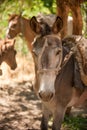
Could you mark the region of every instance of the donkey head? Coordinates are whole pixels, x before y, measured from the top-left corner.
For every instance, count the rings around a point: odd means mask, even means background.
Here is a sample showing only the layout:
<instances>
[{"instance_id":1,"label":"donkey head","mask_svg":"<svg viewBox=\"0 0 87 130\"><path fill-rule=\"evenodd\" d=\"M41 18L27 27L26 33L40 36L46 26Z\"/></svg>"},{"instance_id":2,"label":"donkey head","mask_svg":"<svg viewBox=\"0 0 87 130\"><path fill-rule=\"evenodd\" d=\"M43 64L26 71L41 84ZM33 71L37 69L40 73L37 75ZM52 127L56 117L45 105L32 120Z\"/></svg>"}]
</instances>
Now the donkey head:
<instances>
[{"instance_id":1,"label":"donkey head","mask_svg":"<svg viewBox=\"0 0 87 130\"><path fill-rule=\"evenodd\" d=\"M13 37L17 36L17 33L18 35L21 31L21 15L18 15L14 14L12 15L11 15L9 19L9 23L7 31L7 37L10 38L15 38Z\"/></svg>"},{"instance_id":2,"label":"donkey head","mask_svg":"<svg viewBox=\"0 0 87 130\"><path fill-rule=\"evenodd\" d=\"M30 22L31 22L31 26L32 30L34 30L39 36L34 39L33 46L33 55L35 63L36 78L37 86L35 86L38 94L40 98L44 101L48 101L54 96L55 92L55 83L56 77L60 68L62 60L62 45L61 41L57 36L56 34L61 30L62 26L62 21L60 17L57 17L57 18L52 27L50 29L49 25L46 24L41 25L42 24L38 23L35 17L33 17ZM43 26L43 25L44 25L44 29ZM49 27L49 32L48 30Z\"/></svg>"},{"instance_id":3,"label":"donkey head","mask_svg":"<svg viewBox=\"0 0 87 130\"><path fill-rule=\"evenodd\" d=\"M1 41L2 43L0 46L0 64L4 61L5 62L9 65L12 70L16 69L17 65L16 60L16 56L15 58L16 54L16 50L14 48L15 40L13 39L10 40L6 39L5 41Z\"/></svg>"}]
</instances>

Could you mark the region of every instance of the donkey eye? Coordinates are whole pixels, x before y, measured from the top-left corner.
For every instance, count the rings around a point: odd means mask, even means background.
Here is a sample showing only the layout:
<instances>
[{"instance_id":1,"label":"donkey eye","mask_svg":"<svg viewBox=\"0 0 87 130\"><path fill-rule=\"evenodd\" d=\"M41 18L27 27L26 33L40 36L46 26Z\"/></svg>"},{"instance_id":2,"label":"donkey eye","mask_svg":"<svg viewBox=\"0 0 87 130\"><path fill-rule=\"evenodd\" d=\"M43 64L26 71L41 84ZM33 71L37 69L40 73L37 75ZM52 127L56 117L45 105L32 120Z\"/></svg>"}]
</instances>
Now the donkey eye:
<instances>
[{"instance_id":1,"label":"donkey eye","mask_svg":"<svg viewBox=\"0 0 87 130\"><path fill-rule=\"evenodd\" d=\"M61 51L61 49L57 48L55 50L55 54L58 55Z\"/></svg>"},{"instance_id":2,"label":"donkey eye","mask_svg":"<svg viewBox=\"0 0 87 130\"><path fill-rule=\"evenodd\" d=\"M11 27L14 28L16 27L16 24L15 24Z\"/></svg>"},{"instance_id":3,"label":"donkey eye","mask_svg":"<svg viewBox=\"0 0 87 130\"><path fill-rule=\"evenodd\" d=\"M15 56L17 53L15 49L14 52Z\"/></svg>"}]
</instances>

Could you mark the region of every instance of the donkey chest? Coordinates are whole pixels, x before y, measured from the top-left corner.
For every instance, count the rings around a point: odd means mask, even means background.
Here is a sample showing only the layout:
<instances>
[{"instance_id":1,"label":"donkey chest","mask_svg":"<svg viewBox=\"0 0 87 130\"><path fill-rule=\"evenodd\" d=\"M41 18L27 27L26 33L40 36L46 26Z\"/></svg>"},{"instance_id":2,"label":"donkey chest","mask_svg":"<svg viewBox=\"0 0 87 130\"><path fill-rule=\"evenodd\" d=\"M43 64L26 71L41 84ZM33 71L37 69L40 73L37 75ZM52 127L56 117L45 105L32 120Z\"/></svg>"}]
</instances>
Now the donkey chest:
<instances>
[{"instance_id":1,"label":"donkey chest","mask_svg":"<svg viewBox=\"0 0 87 130\"><path fill-rule=\"evenodd\" d=\"M56 97L54 96L50 101L46 102L42 101L42 105L43 103L45 107L46 106L47 109L52 112L54 111L58 103L56 101Z\"/></svg>"}]
</instances>

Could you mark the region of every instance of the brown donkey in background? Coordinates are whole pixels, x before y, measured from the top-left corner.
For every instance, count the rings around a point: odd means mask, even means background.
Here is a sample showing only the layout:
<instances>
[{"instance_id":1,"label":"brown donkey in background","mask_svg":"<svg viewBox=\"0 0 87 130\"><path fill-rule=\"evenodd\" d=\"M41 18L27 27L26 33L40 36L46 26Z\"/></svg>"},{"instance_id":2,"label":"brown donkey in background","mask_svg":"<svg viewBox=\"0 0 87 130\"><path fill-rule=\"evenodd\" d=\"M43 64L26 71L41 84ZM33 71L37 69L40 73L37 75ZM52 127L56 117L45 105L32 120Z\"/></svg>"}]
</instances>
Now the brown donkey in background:
<instances>
[{"instance_id":1,"label":"brown donkey in background","mask_svg":"<svg viewBox=\"0 0 87 130\"><path fill-rule=\"evenodd\" d=\"M22 33L27 42L28 49L31 50L32 50L32 48L31 44L35 36L35 34L30 27L30 23L29 25L30 20L23 17L20 15L14 14L10 16L9 21L9 25L7 31L7 36L5 37L10 38L14 38L15 37L20 33Z\"/></svg>"},{"instance_id":2,"label":"brown donkey in background","mask_svg":"<svg viewBox=\"0 0 87 130\"><path fill-rule=\"evenodd\" d=\"M15 40L14 39L10 40L8 39L4 39L6 40L0 40L0 64L1 66L2 62L6 62L10 67L12 70L16 69L17 65L16 60L16 56L15 58L16 54L16 50L14 48Z\"/></svg>"},{"instance_id":3,"label":"brown donkey in background","mask_svg":"<svg viewBox=\"0 0 87 130\"><path fill-rule=\"evenodd\" d=\"M35 84L34 89L39 98L42 100L43 108L43 114L41 124L41 130L48 130L48 122L50 114L53 116L53 121L52 130L59 130L61 129L61 125L64 118L64 117L67 107L73 106L78 100L81 96L83 92L81 89L74 87L75 83L73 82L75 81L74 78L76 77L74 71L75 73L75 61L73 53L70 53L69 49L66 47L62 46L62 42L61 41L58 37L57 34L61 29L63 25L62 21L60 17L57 17L54 23L53 24L52 28L49 27L49 25L44 26L44 28L38 23L35 17L33 17L30 22L30 25L33 31L35 31L35 33L39 34L39 36L35 38L33 44L32 43L34 61L35 63ZM81 82L81 79L79 80L78 81L78 86ZM81 74L78 72L79 75L78 76Z\"/></svg>"}]
</instances>

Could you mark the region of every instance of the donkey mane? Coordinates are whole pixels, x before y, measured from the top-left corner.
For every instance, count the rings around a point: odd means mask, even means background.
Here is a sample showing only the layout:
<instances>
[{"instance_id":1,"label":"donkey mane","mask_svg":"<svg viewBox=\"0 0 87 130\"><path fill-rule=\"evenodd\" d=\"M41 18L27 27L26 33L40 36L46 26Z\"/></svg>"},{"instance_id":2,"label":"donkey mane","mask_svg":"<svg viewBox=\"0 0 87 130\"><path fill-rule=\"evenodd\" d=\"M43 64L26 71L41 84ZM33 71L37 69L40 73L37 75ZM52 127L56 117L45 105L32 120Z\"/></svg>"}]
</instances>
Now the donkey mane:
<instances>
[{"instance_id":1,"label":"donkey mane","mask_svg":"<svg viewBox=\"0 0 87 130\"><path fill-rule=\"evenodd\" d=\"M48 24L48 23L43 20L39 21L40 24L42 29L41 30L41 36L49 35L52 31L51 32L51 28Z\"/></svg>"},{"instance_id":2,"label":"donkey mane","mask_svg":"<svg viewBox=\"0 0 87 130\"><path fill-rule=\"evenodd\" d=\"M19 17L21 15L16 14L12 14L12 16L11 14L8 20L9 21L13 20L15 17Z\"/></svg>"}]
</instances>

